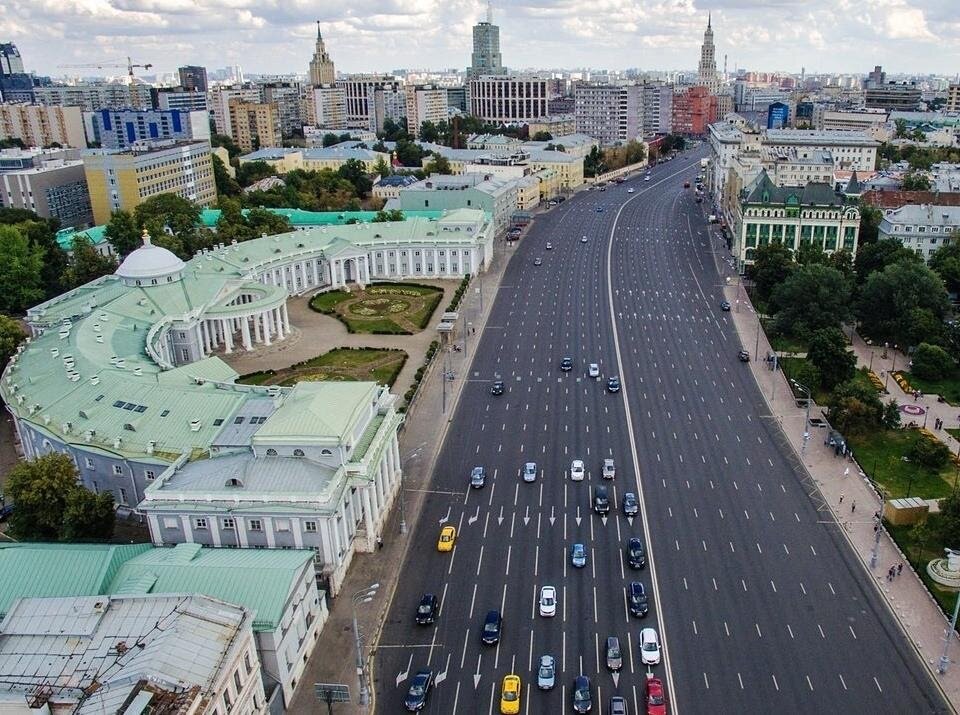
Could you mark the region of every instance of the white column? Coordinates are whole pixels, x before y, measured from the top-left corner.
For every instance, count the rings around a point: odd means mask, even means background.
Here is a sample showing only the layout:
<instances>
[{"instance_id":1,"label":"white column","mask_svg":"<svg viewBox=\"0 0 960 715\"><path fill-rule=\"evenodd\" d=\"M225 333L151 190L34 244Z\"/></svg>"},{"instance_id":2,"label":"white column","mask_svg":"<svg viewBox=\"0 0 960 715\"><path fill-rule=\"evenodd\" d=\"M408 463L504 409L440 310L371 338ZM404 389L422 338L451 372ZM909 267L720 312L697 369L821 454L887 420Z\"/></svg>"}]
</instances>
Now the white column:
<instances>
[{"instance_id":1,"label":"white column","mask_svg":"<svg viewBox=\"0 0 960 715\"><path fill-rule=\"evenodd\" d=\"M263 341L266 346L271 346L271 334L268 315L269 315L269 311L265 311L260 314L260 318L263 322Z\"/></svg>"},{"instance_id":2,"label":"white column","mask_svg":"<svg viewBox=\"0 0 960 715\"><path fill-rule=\"evenodd\" d=\"M248 319L245 315L241 320L241 331L244 348L248 351L254 350L251 342L251 338Z\"/></svg>"},{"instance_id":3,"label":"white column","mask_svg":"<svg viewBox=\"0 0 960 715\"><path fill-rule=\"evenodd\" d=\"M263 517L263 524L268 548L275 548L274 519L271 517Z\"/></svg>"},{"instance_id":4,"label":"white column","mask_svg":"<svg viewBox=\"0 0 960 715\"><path fill-rule=\"evenodd\" d=\"M287 304L283 303L281 307L282 314L284 326L287 333L289 334L291 330L288 312Z\"/></svg>"},{"instance_id":5,"label":"white column","mask_svg":"<svg viewBox=\"0 0 960 715\"><path fill-rule=\"evenodd\" d=\"M277 332L277 340L284 340L285 334L284 327L281 320L279 308L274 308L272 312L273 314L273 318L276 322Z\"/></svg>"},{"instance_id":6,"label":"white column","mask_svg":"<svg viewBox=\"0 0 960 715\"><path fill-rule=\"evenodd\" d=\"M328 519L319 519L318 529L320 534L321 548L325 565L331 565L336 563L335 553L330 532ZM295 533L299 532L298 528Z\"/></svg>"},{"instance_id":7,"label":"white column","mask_svg":"<svg viewBox=\"0 0 960 715\"><path fill-rule=\"evenodd\" d=\"M245 548L249 545L248 544L246 536L245 519L240 517L235 517L235 527L238 547Z\"/></svg>"},{"instance_id":8,"label":"white column","mask_svg":"<svg viewBox=\"0 0 960 715\"><path fill-rule=\"evenodd\" d=\"M374 521L370 496L370 487L365 487L361 490L362 494L362 498L365 529L367 533L368 539L372 538L375 534Z\"/></svg>"},{"instance_id":9,"label":"white column","mask_svg":"<svg viewBox=\"0 0 960 715\"><path fill-rule=\"evenodd\" d=\"M375 477L375 486L377 494L378 509L382 509L386 501L384 488L385 474L385 460L387 456L386 453L382 456L378 465Z\"/></svg>"},{"instance_id":10,"label":"white column","mask_svg":"<svg viewBox=\"0 0 960 715\"><path fill-rule=\"evenodd\" d=\"M229 320L224 318L221 322L221 326L224 335L225 351L226 354L231 354L233 351L233 346L232 335L229 326Z\"/></svg>"},{"instance_id":11,"label":"white column","mask_svg":"<svg viewBox=\"0 0 960 715\"><path fill-rule=\"evenodd\" d=\"M251 316L253 324L254 332L254 341L257 345L263 341L261 334L260 314L255 314Z\"/></svg>"},{"instance_id":12,"label":"white column","mask_svg":"<svg viewBox=\"0 0 960 715\"><path fill-rule=\"evenodd\" d=\"M341 560L340 552L343 548L343 543L336 512L331 518L327 520L333 537L333 546L334 556L333 565L339 567Z\"/></svg>"},{"instance_id":13,"label":"white column","mask_svg":"<svg viewBox=\"0 0 960 715\"><path fill-rule=\"evenodd\" d=\"M434 276L439 275L439 268L440 270L439 261L439 251L435 248L433 251L433 272Z\"/></svg>"},{"instance_id":14,"label":"white column","mask_svg":"<svg viewBox=\"0 0 960 715\"><path fill-rule=\"evenodd\" d=\"M313 279L313 286L320 286L320 280L318 268L318 263L315 257L311 262L312 271Z\"/></svg>"}]
</instances>

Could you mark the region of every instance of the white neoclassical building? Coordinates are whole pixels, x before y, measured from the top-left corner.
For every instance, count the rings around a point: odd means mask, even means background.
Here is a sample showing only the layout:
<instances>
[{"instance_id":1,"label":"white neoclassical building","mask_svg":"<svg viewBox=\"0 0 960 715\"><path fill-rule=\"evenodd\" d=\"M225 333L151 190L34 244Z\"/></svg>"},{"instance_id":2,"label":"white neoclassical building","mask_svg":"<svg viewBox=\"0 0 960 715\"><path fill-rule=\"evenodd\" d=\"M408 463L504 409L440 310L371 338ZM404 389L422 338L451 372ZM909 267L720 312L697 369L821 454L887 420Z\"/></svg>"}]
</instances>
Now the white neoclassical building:
<instances>
[{"instance_id":1,"label":"white neoclassical building","mask_svg":"<svg viewBox=\"0 0 960 715\"><path fill-rule=\"evenodd\" d=\"M461 277L484 270L491 259L493 232L490 218L479 210L456 210L432 219L322 227L217 247L184 262L149 240L127 257L116 272L30 309L27 316L33 335L10 361L0 382L0 394L14 420L20 445L28 459L53 451L71 455L88 489L112 492L121 512L138 509L148 517L155 544L192 542L216 546L313 548L317 554L317 570L335 592L355 550L372 549L399 488L401 472L395 436L401 421L389 391L372 383L270 387L236 384L237 374L217 356L285 340L292 330L286 306L288 297L381 280Z\"/></svg>"}]
</instances>

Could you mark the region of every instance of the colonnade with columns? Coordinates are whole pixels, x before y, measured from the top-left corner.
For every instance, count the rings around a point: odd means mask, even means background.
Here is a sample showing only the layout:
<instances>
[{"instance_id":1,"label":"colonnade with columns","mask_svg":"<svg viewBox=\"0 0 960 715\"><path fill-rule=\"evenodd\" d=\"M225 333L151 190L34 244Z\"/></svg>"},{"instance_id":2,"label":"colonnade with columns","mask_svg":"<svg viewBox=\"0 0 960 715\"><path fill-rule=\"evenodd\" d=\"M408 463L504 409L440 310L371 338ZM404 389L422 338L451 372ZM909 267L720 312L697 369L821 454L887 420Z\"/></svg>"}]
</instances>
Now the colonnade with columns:
<instances>
[{"instance_id":1,"label":"colonnade with columns","mask_svg":"<svg viewBox=\"0 0 960 715\"><path fill-rule=\"evenodd\" d=\"M269 285L282 286L293 296L318 288L327 287L334 289L344 286L347 282L347 264L352 261L351 279L362 287L372 281L368 255L363 255L326 259L315 257L307 257L264 269L258 276L260 282Z\"/></svg>"},{"instance_id":2,"label":"colonnade with columns","mask_svg":"<svg viewBox=\"0 0 960 715\"><path fill-rule=\"evenodd\" d=\"M253 350L256 345L270 346L273 342L283 340L291 330L286 303L272 308L261 309L246 315L233 317L208 317L200 322L200 336L204 356L222 348L225 354L230 354L236 349ZM237 305L252 302L252 296L241 296Z\"/></svg>"}]
</instances>

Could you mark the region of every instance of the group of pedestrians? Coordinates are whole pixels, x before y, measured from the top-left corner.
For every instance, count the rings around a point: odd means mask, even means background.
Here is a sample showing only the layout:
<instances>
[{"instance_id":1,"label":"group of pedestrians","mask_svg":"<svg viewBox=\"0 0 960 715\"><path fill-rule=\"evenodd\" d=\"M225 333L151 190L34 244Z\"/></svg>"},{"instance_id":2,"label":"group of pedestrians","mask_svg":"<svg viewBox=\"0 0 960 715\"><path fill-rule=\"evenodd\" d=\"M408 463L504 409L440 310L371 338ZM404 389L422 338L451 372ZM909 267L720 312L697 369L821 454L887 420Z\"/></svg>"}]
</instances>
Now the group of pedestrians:
<instances>
[{"instance_id":1,"label":"group of pedestrians","mask_svg":"<svg viewBox=\"0 0 960 715\"><path fill-rule=\"evenodd\" d=\"M887 581L892 582L895 578L901 574L904 566L903 562L898 563L890 566L887 573Z\"/></svg>"}]
</instances>

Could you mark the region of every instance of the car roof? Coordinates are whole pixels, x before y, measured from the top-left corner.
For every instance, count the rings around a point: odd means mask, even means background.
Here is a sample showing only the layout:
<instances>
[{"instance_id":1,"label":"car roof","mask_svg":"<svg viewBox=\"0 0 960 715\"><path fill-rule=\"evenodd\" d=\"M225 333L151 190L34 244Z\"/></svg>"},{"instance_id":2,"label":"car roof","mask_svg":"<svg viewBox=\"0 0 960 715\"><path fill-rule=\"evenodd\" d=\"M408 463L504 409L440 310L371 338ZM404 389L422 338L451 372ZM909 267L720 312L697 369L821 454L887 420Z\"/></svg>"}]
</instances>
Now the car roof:
<instances>
[{"instance_id":1,"label":"car roof","mask_svg":"<svg viewBox=\"0 0 960 715\"><path fill-rule=\"evenodd\" d=\"M414 677L416 678L423 677L427 677L432 676L432 669L425 668L417 671Z\"/></svg>"},{"instance_id":2,"label":"car roof","mask_svg":"<svg viewBox=\"0 0 960 715\"><path fill-rule=\"evenodd\" d=\"M553 656L548 654L545 654L540 656L540 663L543 664L551 663L555 662Z\"/></svg>"},{"instance_id":3,"label":"car roof","mask_svg":"<svg viewBox=\"0 0 960 715\"><path fill-rule=\"evenodd\" d=\"M589 686L590 682L588 677L584 675L578 675L575 680L575 687L580 687Z\"/></svg>"},{"instance_id":4,"label":"car roof","mask_svg":"<svg viewBox=\"0 0 960 715\"><path fill-rule=\"evenodd\" d=\"M491 610L487 612L485 620L489 621L499 619L500 615L498 610Z\"/></svg>"}]
</instances>

